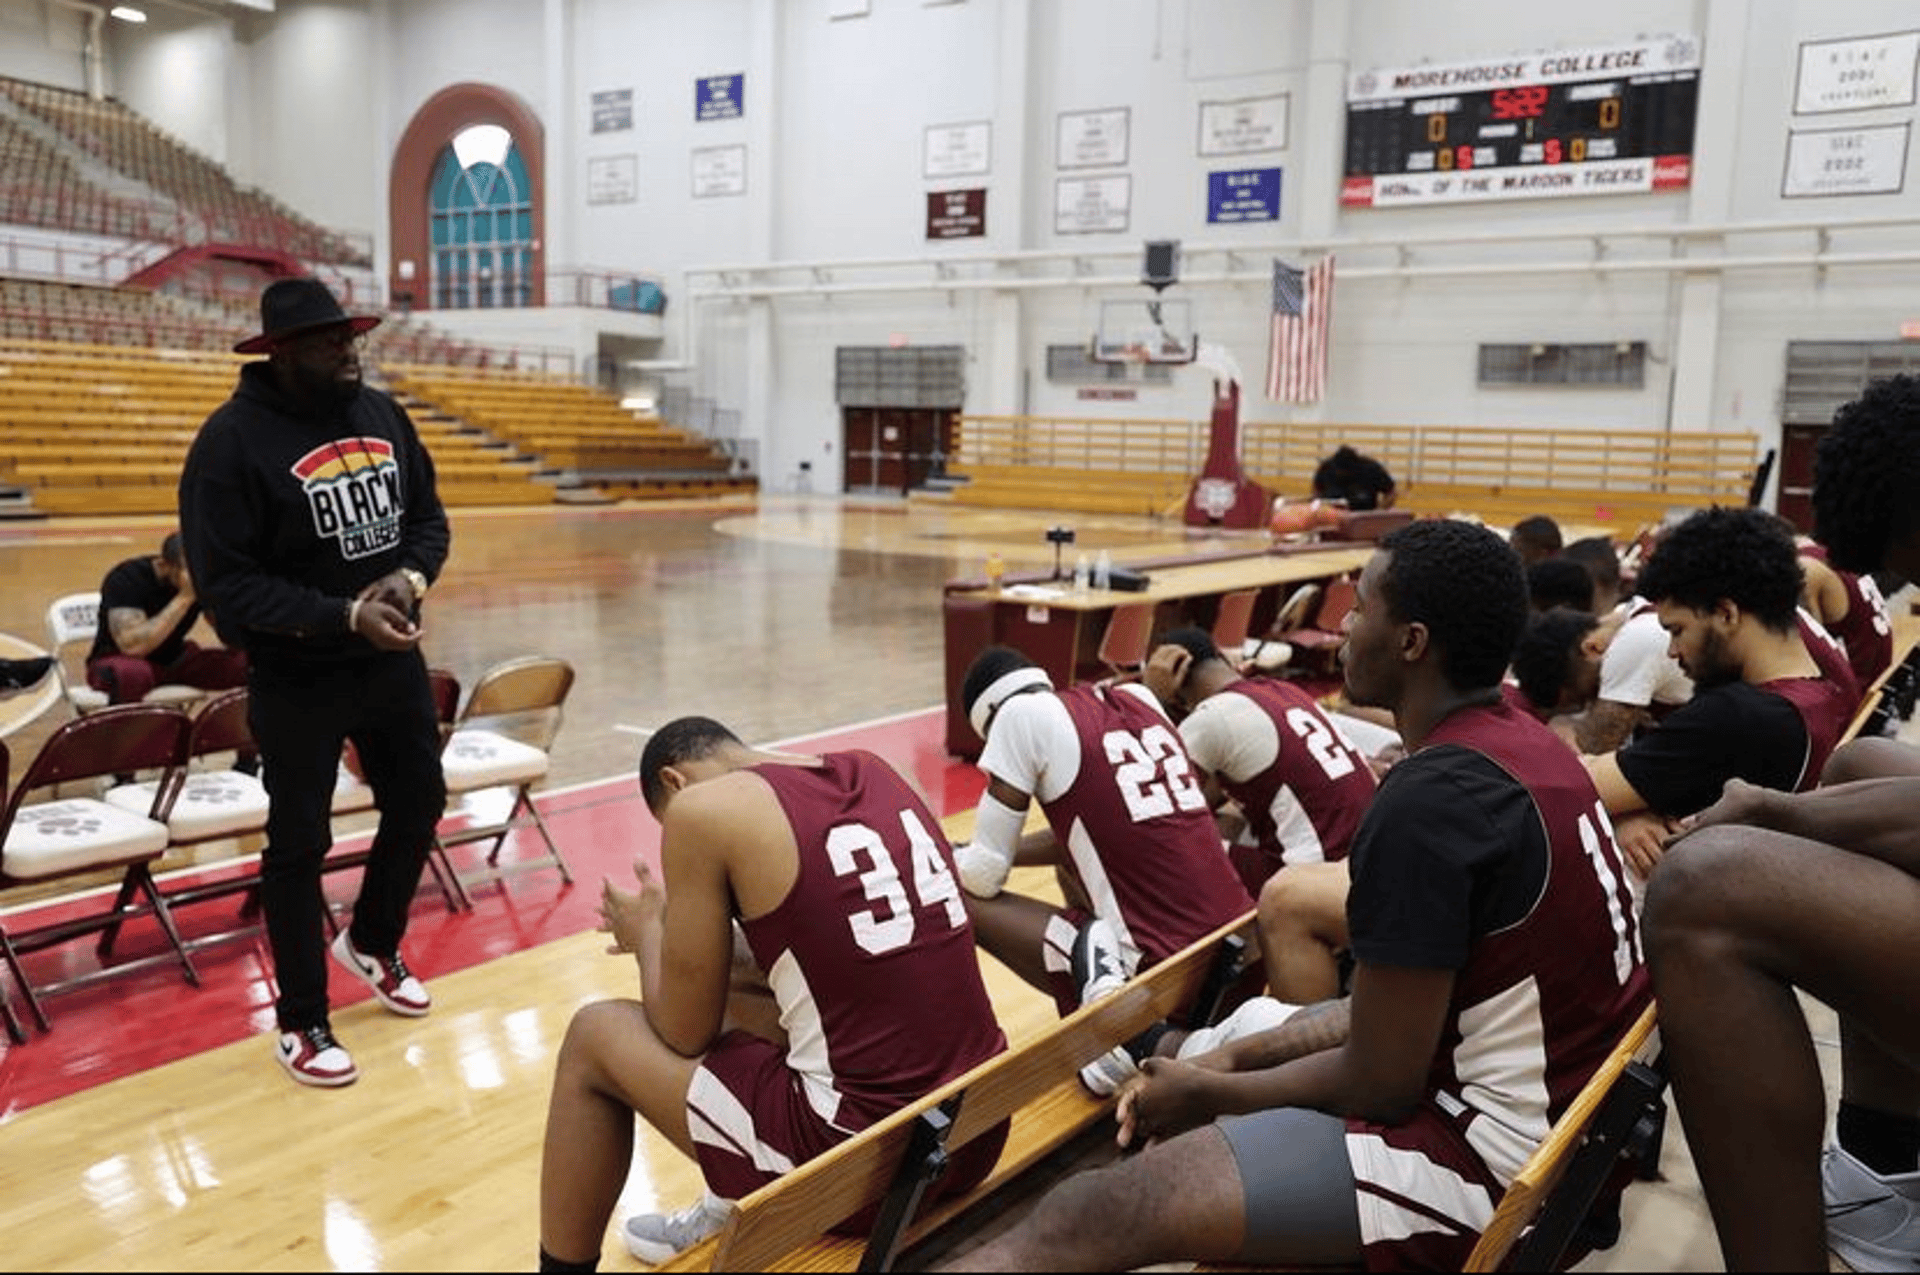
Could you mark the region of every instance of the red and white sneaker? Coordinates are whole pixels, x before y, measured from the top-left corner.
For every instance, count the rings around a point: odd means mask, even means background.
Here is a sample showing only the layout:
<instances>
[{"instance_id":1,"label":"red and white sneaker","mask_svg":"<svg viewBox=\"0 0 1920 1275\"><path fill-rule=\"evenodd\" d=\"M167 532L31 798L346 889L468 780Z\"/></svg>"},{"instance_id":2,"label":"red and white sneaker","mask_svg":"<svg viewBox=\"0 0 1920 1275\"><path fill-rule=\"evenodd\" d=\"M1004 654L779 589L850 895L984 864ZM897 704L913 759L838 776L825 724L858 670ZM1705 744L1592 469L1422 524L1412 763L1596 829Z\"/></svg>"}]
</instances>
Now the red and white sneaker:
<instances>
[{"instance_id":1,"label":"red and white sneaker","mask_svg":"<svg viewBox=\"0 0 1920 1275\"><path fill-rule=\"evenodd\" d=\"M347 1051L339 1045L326 1024L295 1031L280 1031L276 1046L276 1058L296 1082L315 1087L338 1087L353 1083L358 1077L357 1068Z\"/></svg>"},{"instance_id":2,"label":"red and white sneaker","mask_svg":"<svg viewBox=\"0 0 1920 1275\"><path fill-rule=\"evenodd\" d=\"M348 929L342 928L331 947L332 954L339 963L370 986L378 1000L391 1012L408 1017L424 1016L431 1009L431 998L421 981L411 974L399 952L384 958L368 956L358 951L351 942Z\"/></svg>"}]
</instances>

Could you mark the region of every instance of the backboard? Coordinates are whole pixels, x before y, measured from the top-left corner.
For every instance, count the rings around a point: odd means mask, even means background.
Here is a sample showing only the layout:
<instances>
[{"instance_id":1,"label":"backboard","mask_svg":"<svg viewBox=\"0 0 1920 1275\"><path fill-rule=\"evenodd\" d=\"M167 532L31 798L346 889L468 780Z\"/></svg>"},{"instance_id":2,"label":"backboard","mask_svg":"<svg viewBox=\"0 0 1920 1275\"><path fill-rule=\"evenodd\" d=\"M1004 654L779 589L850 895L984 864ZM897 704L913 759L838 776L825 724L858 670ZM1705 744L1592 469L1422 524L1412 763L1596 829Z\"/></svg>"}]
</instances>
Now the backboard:
<instances>
[{"instance_id":1,"label":"backboard","mask_svg":"<svg viewBox=\"0 0 1920 1275\"><path fill-rule=\"evenodd\" d=\"M1100 302L1099 323L1091 341L1090 357L1099 362L1133 362L1179 364L1192 363L1198 351L1198 341L1192 325L1190 301L1183 299L1164 299L1157 297L1150 299L1109 300Z\"/></svg>"}]
</instances>

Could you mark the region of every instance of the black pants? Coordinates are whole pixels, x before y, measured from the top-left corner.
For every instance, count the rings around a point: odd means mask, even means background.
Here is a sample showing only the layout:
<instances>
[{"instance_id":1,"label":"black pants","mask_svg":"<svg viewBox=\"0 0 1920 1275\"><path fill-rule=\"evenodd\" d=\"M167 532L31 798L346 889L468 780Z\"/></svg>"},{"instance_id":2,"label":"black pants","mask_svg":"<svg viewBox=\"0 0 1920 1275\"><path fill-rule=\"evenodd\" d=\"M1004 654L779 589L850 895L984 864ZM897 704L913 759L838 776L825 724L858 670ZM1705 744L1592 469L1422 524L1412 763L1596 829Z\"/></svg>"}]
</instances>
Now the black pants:
<instances>
[{"instance_id":1,"label":"black pants","mask_svg":"<svg viewBox=\"0 0 1920 1275\"><path fill-rule=\"evenodd\" d=\"M278 981L277 1019L284 1031L328 1024L328 953L321 878L325 858L332 846L331 803L345 740L352 739L380 815L349 930L356 949L380 957L397 951L446 797L438 725L422 655L411 650L336 663L300 663L260 657L250 665L250 725L260 749L270 806L261 867L261 903Z\"/></svg>"}]
</instances>

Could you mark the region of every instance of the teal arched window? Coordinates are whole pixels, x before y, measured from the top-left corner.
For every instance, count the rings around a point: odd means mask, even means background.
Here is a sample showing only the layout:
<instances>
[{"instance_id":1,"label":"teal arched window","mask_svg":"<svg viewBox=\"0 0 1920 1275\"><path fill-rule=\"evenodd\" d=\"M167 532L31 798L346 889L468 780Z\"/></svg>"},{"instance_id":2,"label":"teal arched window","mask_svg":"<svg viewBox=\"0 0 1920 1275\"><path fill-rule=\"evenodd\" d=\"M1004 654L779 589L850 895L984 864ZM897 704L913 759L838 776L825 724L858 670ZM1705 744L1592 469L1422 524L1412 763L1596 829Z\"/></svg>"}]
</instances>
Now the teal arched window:
<instances>
[{"instance_id":1,"label":"teal arched window","mask_svg":"<svg viewBox=\"0 0 1920 1275\"><path fill-rule=\"evenodd\" d=\"M434 308L524 307L535 304L531 284L534 255L531 187L524 162L506 130L490 124L463 129L443 151L436 165L430 195L432 277L430 285Z\"/></svg>"}]
</instances>

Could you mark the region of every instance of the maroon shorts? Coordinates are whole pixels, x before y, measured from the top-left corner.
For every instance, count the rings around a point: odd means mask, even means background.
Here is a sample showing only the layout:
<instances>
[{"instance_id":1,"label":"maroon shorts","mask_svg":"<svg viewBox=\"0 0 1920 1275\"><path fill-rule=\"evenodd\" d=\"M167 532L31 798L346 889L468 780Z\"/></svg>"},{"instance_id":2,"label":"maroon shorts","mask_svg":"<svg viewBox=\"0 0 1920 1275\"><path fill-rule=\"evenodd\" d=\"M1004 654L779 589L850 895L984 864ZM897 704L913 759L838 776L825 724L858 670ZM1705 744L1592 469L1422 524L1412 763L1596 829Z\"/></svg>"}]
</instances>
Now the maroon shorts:
<instances>
[{"instance_id":1,"label":"maroon shorts","mask_svg":"<svg viewBox=\"0 0 1920 1275\"><path fill-rule=\"evenodd\" d=\"M723 1034L695 1072L687 1097L687 1119L702 1174L710 1190L723 1199L737 1200L853 1136L860 1130L829 1123L808 1101L802 1076L787 1065L785 1049L749 1032L734 1029ZM1006 1126L978 1138L957 1153L929 1199L976 1186L991 1171L1005 1142ZM873 1210L869 1208L837 1228L859 1232L870 1229Z\"/></svg>"}]
</instances>

